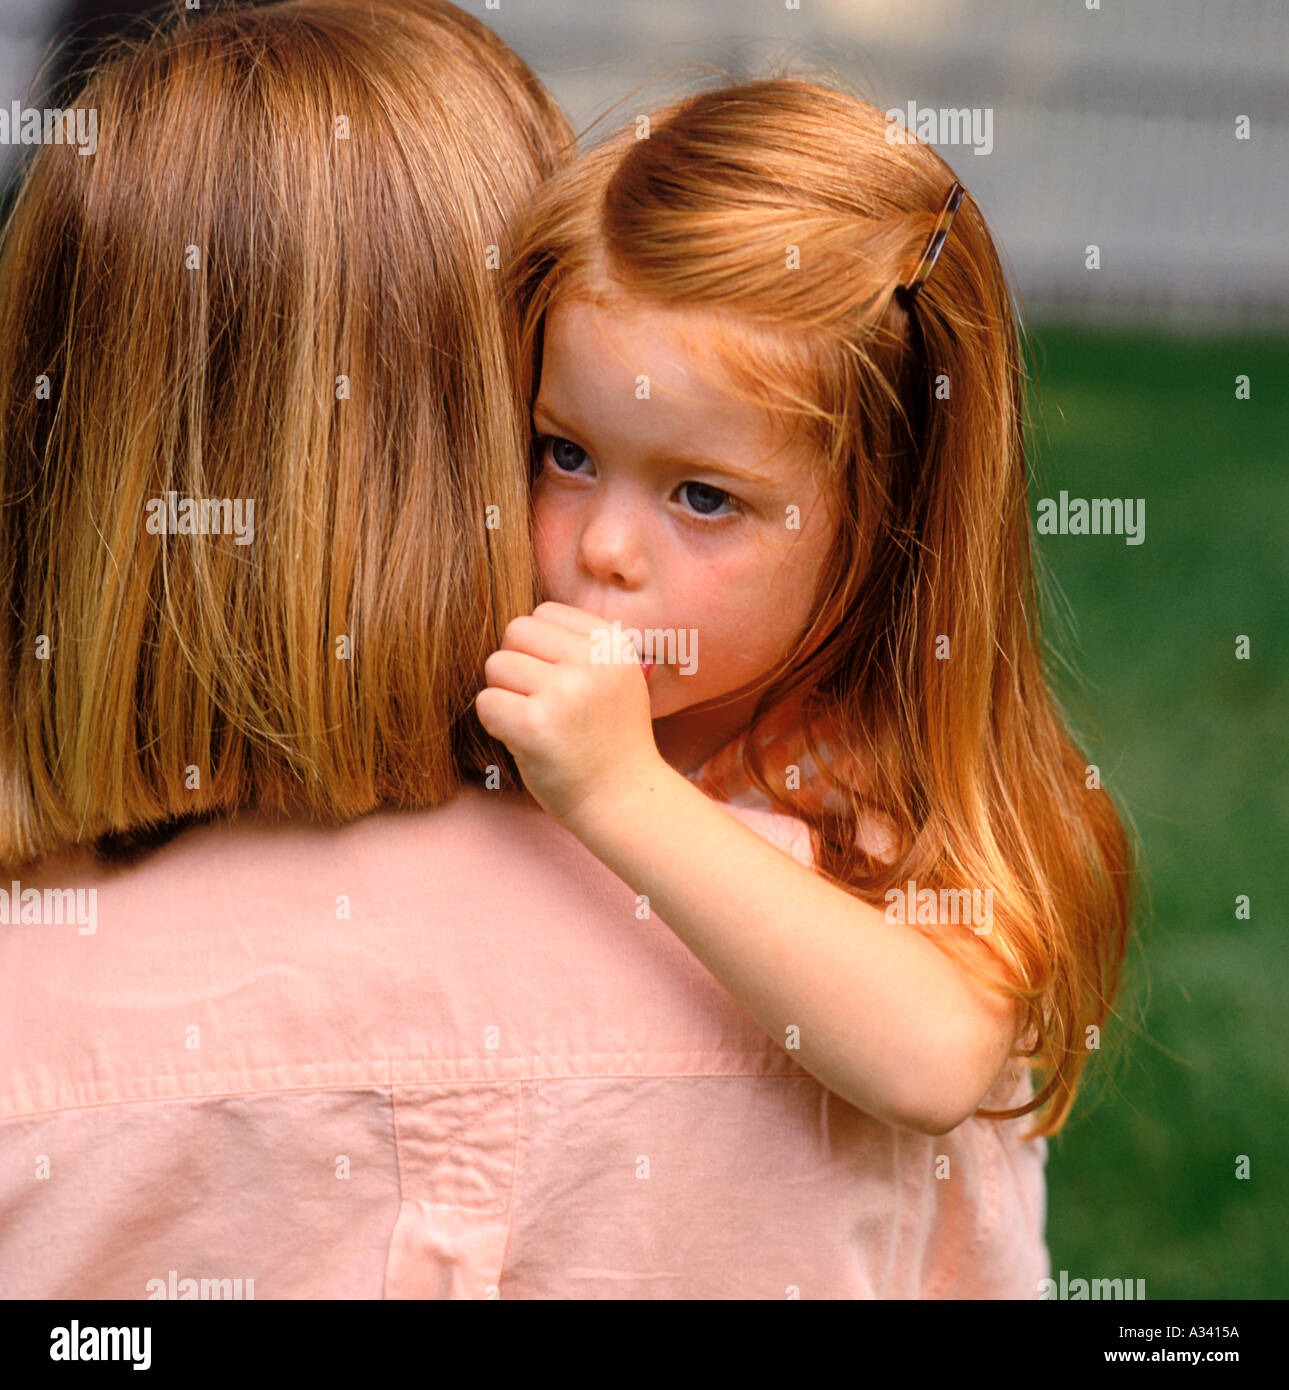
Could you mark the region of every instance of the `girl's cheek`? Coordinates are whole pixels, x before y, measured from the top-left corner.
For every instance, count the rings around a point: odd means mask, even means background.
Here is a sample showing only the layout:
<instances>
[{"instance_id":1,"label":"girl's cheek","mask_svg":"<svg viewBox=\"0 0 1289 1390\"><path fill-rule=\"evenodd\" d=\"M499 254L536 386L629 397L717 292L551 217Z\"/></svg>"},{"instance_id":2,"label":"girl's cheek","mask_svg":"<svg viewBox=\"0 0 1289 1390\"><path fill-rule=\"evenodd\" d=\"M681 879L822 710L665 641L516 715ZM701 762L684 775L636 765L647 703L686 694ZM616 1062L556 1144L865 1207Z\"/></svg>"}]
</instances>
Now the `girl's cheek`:
<instances>
[{"instance_id":1,"label":"girl's cheek","mask_svg":"<svg viewBox=\"0 0 1289 1390\"><path fill-rule=\"evenodd\" d=\"M539 493L535 496L533 504L533 517L535 528L539 536L544 535L553 537L560 536L567 532L570 523L566 511Z\"/></svg>"},{"instance_id":2,"label":"girl's cheek","mask_svg":"<svg viewBox=\"0 0 1289 1390\"><path fill-rule=\"evenodd\" d=\"M540 511L535 515L535 551L538 570L544 586L557 582L563 567L563 561L566 555L567 538L555 518L549 516L543 517Z\"/></svg>"}]
</instances>

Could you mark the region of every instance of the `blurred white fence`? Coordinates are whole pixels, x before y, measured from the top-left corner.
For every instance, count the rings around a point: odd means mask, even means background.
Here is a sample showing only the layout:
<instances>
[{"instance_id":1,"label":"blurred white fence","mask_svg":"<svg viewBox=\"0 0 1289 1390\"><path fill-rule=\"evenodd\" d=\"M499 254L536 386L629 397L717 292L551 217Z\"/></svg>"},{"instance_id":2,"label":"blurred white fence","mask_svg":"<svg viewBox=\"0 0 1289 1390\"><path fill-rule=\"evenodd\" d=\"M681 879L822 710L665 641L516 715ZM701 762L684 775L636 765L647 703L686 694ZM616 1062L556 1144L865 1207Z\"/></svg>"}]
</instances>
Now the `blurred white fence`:
<instances>
[{"instance_id":1,"label":"blurred white fence","mask_svg":"<svg viewBox=\"0 0 1289 1390\"><path fill-rule=\"evenodd\" d=\"M674 68L711 62L738 75L830 66L879 107L984 108L993 112L993 149L980 157L961 146L939 145L993 226L1027 314L1134 319L1204 327L1289 323L1289 0L1099 0L986 0L798 0L647 0L494 0L465 0L462 6L484 20L538 70L581 131L635 86ZM31 74L57 13L42 0L0 0L0 103L27 96ZM655 81L596 131L658 104L679 87ZM1085 269L1085 247L1100 247L1101 269ZM1239 117L1248 117L1250 139L1236 139Z\"/></svg>"}]
</instances>

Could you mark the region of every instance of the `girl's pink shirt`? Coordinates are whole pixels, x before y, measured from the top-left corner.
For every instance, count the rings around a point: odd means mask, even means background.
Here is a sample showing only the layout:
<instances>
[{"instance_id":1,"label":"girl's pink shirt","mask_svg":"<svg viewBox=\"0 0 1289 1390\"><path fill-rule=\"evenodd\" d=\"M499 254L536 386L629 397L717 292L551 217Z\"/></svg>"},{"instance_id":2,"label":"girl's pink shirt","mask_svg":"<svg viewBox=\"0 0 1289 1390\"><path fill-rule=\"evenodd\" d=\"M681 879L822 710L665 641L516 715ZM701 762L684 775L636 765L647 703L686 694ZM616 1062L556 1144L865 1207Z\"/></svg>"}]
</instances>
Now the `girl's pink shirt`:
<instances>
[{"instance_id":1,"label":"girl's pink shirt","mask_svg":"<svg viewBox=\"0 0 1289 1390\"><path fill-rule=\"evenodd\" d=\"M509 1298L1035 1298L1050 1269L1043 1231L1045 1141L1020 1142L1027 1121L971 1120L936 1138L879 1123L829 1093L756 1025L671 932L573 837L524 797L468 788L432 812L379 812L339 829L248 816L188 830L134 866L107 870L82 855L47 861L17 878L20 894L38 888L43 919L0 923L0 1297ZM809 839L801 822L733 806L729 812L808 865ZM1020 1066L1002 1072L988 1103L1019 1104L1032 1090ZM80 891L76 900L45 898L44 889Z\"/></svg>"}]
</instances>

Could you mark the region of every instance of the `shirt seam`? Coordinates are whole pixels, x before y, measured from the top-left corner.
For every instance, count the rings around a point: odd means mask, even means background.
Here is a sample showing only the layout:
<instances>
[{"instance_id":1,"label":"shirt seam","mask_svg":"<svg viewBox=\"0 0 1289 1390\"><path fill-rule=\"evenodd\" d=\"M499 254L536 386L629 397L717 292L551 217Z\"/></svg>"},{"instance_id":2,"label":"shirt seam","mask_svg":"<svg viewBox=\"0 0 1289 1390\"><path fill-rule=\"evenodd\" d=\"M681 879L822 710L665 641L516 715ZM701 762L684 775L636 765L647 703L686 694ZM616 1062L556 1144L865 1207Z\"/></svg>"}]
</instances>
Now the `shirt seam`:
<instances>
[{"instance_id":1,"label":"shirt seam","mask_svg":"<svg viewBox=\"0 0 1289 1390\"><path fill-rule=\"evenodd\" d=\"M397 1105L392 1086L387 1087L392 1130L392 1146L394 1151L399 1200L397 1213L386 1244L385 1258L381 1281L381 1299L388 1299L388 1288L390 1261L390 1252L403 1215L404 1205L407 1200L404 1183L401 1148L399 1137Z\"/></svg>"},{"instance_id":2,"label":"shirt seam","mask_svg":"<svg viewBox=\"0 0 1289 1390\"><path fill-rule=\"evenodd\" d=\"M243 1089L222 1089L155 1096L132 1096L0 1114L0 1125L9 1122L118 1106L141 1104L159 1104L278 1095L365 1091L381 1094L389 1092L393 1104L393 1092L398 1089L433 1087L523 1086L539 1082L543 1084L573 1083L587 1081L622 1081L758 1079L796 1082L815 1081L810 1075L779 1072L741 1071L737 1072L589 1073L555 1077L544 1075L398 1081L352 1081Z\"/></svg>"},{"instance_id":3,"label":"shirt seam","mask_svg":"<svg viewBox=\"0 0 1289 1390\"><path fill-rule=\"evenodd\" d=\"M500 1302L502 1291L502 1284L514 1223L514 1216L519 1200L518 1192L520 1155L523 1140L526 1115L526 1099L527 1083L521 1081L517 1088L515 1138L510 1187L510 1198L506 1214L506 1231L496 1275L497 1296Z\"/></svg>"}]
</instances>

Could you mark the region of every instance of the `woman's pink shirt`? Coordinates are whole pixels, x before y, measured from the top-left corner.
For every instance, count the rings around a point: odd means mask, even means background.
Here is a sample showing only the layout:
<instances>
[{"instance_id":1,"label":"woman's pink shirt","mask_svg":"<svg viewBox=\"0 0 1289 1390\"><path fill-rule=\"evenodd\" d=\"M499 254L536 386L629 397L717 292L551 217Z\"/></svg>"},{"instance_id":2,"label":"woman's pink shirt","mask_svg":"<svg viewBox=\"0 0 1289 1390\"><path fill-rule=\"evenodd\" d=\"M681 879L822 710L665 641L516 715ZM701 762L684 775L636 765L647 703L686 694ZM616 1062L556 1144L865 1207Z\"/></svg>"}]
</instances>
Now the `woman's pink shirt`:
<instances>
[{"instance_id":1,"label":"woman's pink shirt","mask_svg":"<svg viewBox=\"0 0 1289 1390\"><path fill-rule=\"evenodd\" d=\"M878 1122L831 1094L764 1033L633 891L525 797L468 788L432 812L381 811L339 829L249 815L189 830L132 866L106 870L82 855L47 861L17 878L20 896L0 924L0 1297L506 1298L511 1299L1035 1298L1046 1275L1044 1140L1021 1141L1028 1120L972 1120L934 1138ZM809 839L801 823L752 808L725 809L808 865ZM1005 1068L986 1103L1001 1108L1032 1095L1027 1071ZM39 889L42 920L19 920L26 889Z\"/></svg>"}]
</instances>

